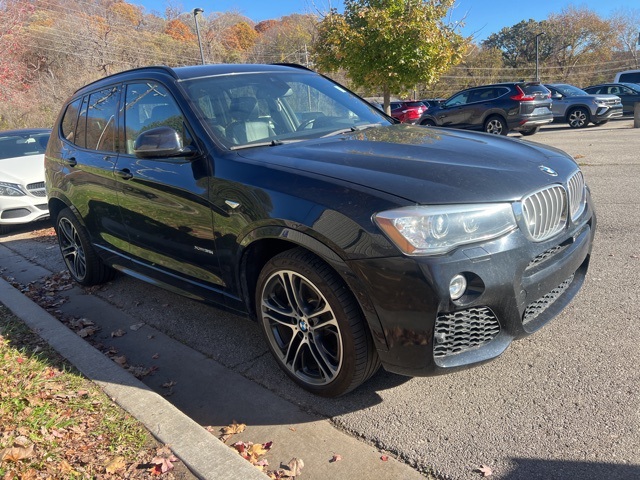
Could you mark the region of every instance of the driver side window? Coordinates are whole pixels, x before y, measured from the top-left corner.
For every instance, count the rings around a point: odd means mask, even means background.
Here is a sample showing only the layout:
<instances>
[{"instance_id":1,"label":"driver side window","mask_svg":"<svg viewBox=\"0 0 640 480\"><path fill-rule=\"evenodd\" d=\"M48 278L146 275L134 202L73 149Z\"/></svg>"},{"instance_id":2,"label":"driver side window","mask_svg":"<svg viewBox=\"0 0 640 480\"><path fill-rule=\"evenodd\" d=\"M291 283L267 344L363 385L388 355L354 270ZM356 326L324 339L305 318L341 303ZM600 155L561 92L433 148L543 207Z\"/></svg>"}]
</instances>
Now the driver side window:
<instances>
[{"instance_id":1,"label":"driver side window","mask_svg":"<svg viewBox=\"0 0 640 480\"><path fill-rule=\"evenodd\" d=\"M184 146L190 145L192 141L185 124L183 115L172 96L163 86L153 82L130 84L126 86L125 117L125 138L126 150L127 154L133 154L133 145L139 134L145 131L162 126L167 126L176 130L182 139Z\"/></svg>"}]
</instances>

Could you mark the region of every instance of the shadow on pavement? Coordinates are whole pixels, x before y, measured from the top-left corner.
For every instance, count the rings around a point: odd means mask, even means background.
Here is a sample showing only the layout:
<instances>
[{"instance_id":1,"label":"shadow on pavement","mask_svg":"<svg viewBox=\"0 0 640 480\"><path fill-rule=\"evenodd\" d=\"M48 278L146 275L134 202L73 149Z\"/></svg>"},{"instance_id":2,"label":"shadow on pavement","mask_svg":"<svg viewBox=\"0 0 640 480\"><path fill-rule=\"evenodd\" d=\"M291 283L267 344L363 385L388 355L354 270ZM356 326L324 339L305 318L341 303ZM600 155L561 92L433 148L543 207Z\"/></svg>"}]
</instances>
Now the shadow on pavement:
<instances>
[{"instance_id":1,"label":"shadow on pavement","mask_svg":"<svg viewBox=\"0 0 640 480\"><path fill-rule=\"evenodd\" d=\"M506 480L557 480L580 479L635 480L640 479L640 465L626 465L598 462L580 462L576 461L512 458L517 465L514 470L502 478Z\"/></svg>"}]
</instances>

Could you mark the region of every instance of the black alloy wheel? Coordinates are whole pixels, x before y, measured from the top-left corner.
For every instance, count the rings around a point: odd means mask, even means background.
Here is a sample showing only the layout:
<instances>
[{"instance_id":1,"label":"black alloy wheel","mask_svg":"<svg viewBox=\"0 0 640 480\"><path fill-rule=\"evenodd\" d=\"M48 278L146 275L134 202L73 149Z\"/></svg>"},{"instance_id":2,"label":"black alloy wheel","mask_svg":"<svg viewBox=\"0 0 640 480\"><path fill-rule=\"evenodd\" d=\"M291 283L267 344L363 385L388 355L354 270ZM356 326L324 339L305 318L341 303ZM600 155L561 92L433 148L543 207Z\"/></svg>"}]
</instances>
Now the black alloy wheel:
<instances>
[{"instance_id":1,"label":"black alloy wheel","mask_svg":"<svg viewBox=\"0 0 640 480\"><path fill-rule=\"evenodd\" d=\"M115 271L103 264L90 243L89 238L84 228L80 224L70 209L66 208L59 213L56 223L56 230L58 241L63 258L72 278L82 285L89 286L103 283L113 278Z\"/></svg>"},{"instance_id":2,"label":"black alloy wheel","mask_svg":"<svg viewBox=\"0 0 640 480\"><path fill-rule=\"evenodd\" d=\"M256 306L259 322L271 350L281 368L297 383L308 391L325 397L336 397L354 389L377 371L380 363L364 318L356 301L342 280L329 266L316 256L303 249L294 249L279 254L267 262L259 277L256 292Z\"/></svg>"}]
</instances>

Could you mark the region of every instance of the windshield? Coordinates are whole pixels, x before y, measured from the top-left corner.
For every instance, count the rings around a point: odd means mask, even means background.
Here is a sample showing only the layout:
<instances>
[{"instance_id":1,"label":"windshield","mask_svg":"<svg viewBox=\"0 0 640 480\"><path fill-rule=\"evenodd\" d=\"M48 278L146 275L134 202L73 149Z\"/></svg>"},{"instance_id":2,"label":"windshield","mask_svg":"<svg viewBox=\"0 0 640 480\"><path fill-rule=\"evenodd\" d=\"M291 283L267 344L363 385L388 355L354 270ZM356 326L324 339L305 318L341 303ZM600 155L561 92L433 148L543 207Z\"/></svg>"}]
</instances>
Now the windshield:
<instances>
[{"instance_id":1,"label":"windshield","mask_svg":"<svg viewBox=\"0 0 640 480\"><path fill-rule=\"evenodd\" d=\"M0 132L0 160L40 154L44 154L49 137L49 132L43 132L18 132L4 133Z\"/></svg>"},{"instance_id":2,"label":"windshield","mask_svg":"<svg viewBox=\"0 0 640 480\"><path fill-rule=\"evenodd\" d=\"M553 87L563 95L568 97L575 96L580 96L589 95L588 93L581 89L577 87L570 85L557 85Z\"/></svg>"},{"instance_id":3,"label":"windshield","mask_svg":"<svg viewBox=\"0 0 640 480\"><path fill-rule=\"evenodd\" d=\"M316 138L373 125L390 125L390 121L373 106L334 83L319 75L307 72L262 72L256 73L221 75L188 80L183 83L193 103L213 135L231 149L262 145L275 145L307 139Z\"/></svg>"}]
</instances>

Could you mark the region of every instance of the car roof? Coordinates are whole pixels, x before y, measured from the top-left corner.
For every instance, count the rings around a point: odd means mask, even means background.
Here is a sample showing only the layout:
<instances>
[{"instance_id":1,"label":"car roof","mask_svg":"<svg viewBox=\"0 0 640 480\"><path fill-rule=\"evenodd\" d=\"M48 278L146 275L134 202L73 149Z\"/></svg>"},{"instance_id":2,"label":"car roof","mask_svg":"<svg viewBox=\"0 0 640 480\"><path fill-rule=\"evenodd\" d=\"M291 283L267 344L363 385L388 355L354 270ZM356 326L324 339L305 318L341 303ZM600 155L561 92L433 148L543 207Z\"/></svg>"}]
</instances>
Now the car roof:
<instances>
[{"instance_id":1,"label":"car roof","mask_svg":"<svg viewBox=\"0 0 640 480\"><path fill-rule=\"evenodd\" d=\"M177 67L171 67L163 65L142 67L123 71L97 80L78 89L73 96L87 89L91 89L103 85L107 85L146 75L153 76L169 75L178 81L220 75L251 73L266 72L291 72L293 71L304 72L317 75L317 73L303 66L295 64L207 64L205 65L200 65Z\"/></svg>"},{"instance_id":2,"label":"car roof","mask_svg":"<svg viewBox=\"0 0 640 480\"><path fill-rule=\"evenodd\" d=\"M26 129L17 129L0 131L0 136L4 137L5 136L19 136L32 134L47 133L51 133L51 129L47 128L30 128Z\"/></svg>"}]
</instances>

